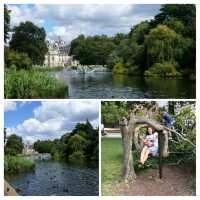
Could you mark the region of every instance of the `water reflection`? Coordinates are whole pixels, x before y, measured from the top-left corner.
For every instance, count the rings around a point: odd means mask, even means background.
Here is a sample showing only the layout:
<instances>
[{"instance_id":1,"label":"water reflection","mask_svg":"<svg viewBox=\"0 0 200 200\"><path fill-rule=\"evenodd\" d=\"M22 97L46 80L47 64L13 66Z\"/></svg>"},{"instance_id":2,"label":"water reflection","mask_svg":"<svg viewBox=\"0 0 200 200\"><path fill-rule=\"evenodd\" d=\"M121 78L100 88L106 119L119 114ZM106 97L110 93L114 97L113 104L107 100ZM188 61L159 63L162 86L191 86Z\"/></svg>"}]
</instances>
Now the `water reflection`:
<instances>
[{"instance_id":1,"label":"water reflection","mask_svg":"<svg viewBox=\"0 0 200 200\"><path fill-rule=\"evenodd\" d=\"M155 78L151 78L137 77L122 75L114 75L110 72L98 73L93 73L83 74L75 73L64 70L55 74L57 78L63 80L69 87L69 98L195 98L195 89L196 91L195 83L189 80L185 79L177 79Z\"/></svg>"},{"instance_id":2,"label":"water reflection","mask_svg":"<svg viewBox=\"0 0 200 200\"><path fill-rule=\"evenodd\" d=\"M58 162L52 161L36 161L36 168L35 172L25 174L16 176L11 178L10 182L20 195L31 196L39 196L54 195L65 196L69 195L78 196L94 196L98 195L99 180L98 175L98 168L80 167L71 166L65 163Z\"/></svg>"}]
</instances>

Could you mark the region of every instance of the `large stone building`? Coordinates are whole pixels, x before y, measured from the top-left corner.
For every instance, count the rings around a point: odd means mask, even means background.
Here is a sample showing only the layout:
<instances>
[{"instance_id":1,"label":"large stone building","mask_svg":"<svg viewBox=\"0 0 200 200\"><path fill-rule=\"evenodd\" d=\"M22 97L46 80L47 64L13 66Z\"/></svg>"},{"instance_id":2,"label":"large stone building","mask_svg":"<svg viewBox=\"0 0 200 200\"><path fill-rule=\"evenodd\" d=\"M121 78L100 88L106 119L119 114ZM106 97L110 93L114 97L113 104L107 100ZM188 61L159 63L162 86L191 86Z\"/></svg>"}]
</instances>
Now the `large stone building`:
<instances>
[{"instance_id":1,"label":"large stone building","mask_svg":"<svg viewBox=\"0 0 200 200\"><path fill-rule=\"evenodd\" d=\"M72 66L76 66L80 63L78 61L73 59L73 56L69 56L69 52L70 48L59 36L58 40L51 42L47 41L48 48L48 52L45 56L44 66L49 67L56 67L63 66L61 67Z\"/></svg>"}]
</instances>

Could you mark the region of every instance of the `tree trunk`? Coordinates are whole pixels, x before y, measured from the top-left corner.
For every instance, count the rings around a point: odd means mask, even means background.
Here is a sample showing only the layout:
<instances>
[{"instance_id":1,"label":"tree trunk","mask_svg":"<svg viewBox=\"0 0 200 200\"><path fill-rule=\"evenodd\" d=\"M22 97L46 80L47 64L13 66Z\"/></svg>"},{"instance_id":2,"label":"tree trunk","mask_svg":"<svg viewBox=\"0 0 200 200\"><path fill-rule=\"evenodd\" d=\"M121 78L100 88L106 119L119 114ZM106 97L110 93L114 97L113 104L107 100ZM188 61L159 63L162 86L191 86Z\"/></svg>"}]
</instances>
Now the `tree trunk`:
<instances>
[{"instance_id":1,"label":"tree trunk","mask_svg":"<svg viewBox=\"0 0 200 200\"><path fill-rule=\"evenodd\" d=\"M132 149L133 141L137 150L141 150L141 146L138 142L138 137L139 129L143 127L149 126L153 128L158 131L159 134L161 134L161 139L162 143L161 154L163 157L167 157L169 153L168 152L168 130L163 126L156 121L154 120L148 119L131 114L129 122L128 122L126 118L123 118L120 122L120 128L122 137L123 151L124 158L123 163L123 178L126 180L132 180L136 178L135 169L134 171L133 162Z\"/></svg>"},{"instance_id":2,"label":"tree trunk","mask_svg":"<svg viewBox=\"0 0 200 200\"><path fill-rule=\"evenodd\" d=\"M127 181L131 181L135 179L136 177L135 171L133 165L132 147L133 135L133 129L130 128L126 122L127 122L126 120L122 122L120 126L122 136L123 150L123 178Z\"/></svg>"},{"instance_id":3,"label":"tree trunk","mask_svg":"<svg viewBox=\"0 0 200 200\"><path fill-rule=\"evenodd\" d=\"M163 130L162 134L163 132L162 137L162 142L161 140L162 144L162 152L161 153L163 154L160 154L164 157L168 157L169 156L168 145L168 132L164 130Z\"/></svg>"}]
</instances>

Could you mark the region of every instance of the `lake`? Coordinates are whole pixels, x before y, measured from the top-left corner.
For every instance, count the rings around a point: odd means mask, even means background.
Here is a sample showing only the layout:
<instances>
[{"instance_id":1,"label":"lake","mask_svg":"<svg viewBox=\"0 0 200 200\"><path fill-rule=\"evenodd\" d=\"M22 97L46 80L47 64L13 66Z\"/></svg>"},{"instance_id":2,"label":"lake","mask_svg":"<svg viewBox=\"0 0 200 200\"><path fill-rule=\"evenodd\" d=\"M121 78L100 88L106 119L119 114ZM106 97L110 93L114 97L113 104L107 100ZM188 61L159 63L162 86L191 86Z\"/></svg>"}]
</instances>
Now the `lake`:
<instances>
[{"instance_id":1,"label":"lake","mask_svg":"<svg viewBox=\"0 0 200 200\"><path fill-rule=\"evenodd\" d=\"M122 75L115 75L110 72L101 72L81 74L82 73L76 73L68 70L64 70L55 73L56 78L63 81L68 85L69 89L69 97L66 96L66 98L77 98L75 99L84 98L88 99L90 98L94 99L123 98L133 99L154 98L159 98L164 99L168 98L189 99L194 99L196 96L196 84L188 79L162 78L148 77L150 78Z\"/></svg>"},{"instance_id":2,"label":"lake","mask_svg":"<svg viewBox=\"0 0 200 200\"><path fill-rule=\"evenodd\" d=\"M58 196L95 196L99 194L99 172L98 168L78 167L72 166L66 163L49 160L50 161L35 161L36 165L35 172L31 172L23 174L13 177L9 180L11 185L16 189L19 195L30 196L50 196L54 195Z\"/></svg>"}]
</instances>

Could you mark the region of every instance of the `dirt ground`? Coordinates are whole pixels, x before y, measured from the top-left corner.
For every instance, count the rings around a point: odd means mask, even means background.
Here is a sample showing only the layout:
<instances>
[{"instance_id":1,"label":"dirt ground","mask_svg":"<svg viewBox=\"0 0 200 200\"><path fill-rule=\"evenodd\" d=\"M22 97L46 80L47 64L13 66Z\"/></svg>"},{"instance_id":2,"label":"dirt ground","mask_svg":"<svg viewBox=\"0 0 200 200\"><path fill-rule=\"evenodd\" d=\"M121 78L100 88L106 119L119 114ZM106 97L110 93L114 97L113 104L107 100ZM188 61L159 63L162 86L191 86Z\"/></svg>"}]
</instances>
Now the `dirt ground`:
<instances>
[{"instance_id":1,"label":"dirt ground","mask_svg":"<svg viewBox=\"0 0 200 200\"><path fill-rule=\"evenodd\" d=\"M143 171L138 174L137 173L137 178L135 182L127 184L123 182L111 185L107 187L105 192L104 193L104 194L109 195L139 196L190 196L195 195L195 176L190 167L186 166L174 166L167 165L163 166L163 178L159 180L158 174L158 170L156 169L148 169Z\"/></svg>"}]
</instances>

